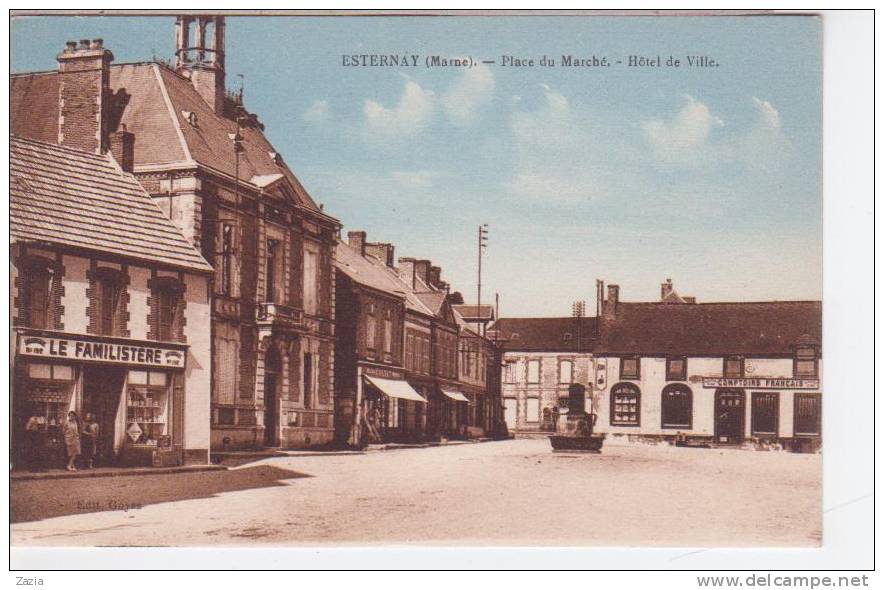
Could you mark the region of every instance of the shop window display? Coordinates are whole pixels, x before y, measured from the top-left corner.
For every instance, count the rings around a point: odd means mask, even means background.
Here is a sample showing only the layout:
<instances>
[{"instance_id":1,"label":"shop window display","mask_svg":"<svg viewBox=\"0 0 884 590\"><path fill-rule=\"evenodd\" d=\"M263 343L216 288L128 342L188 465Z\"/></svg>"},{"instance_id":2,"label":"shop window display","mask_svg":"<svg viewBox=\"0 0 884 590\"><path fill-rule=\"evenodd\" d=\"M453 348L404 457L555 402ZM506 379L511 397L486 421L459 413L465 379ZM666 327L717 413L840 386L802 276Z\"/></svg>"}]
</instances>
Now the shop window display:
<instances>
[{"instance_id":1,"label":"shop window display","mask_svg":"<svg viewBox=\"0 0 884 590\"><path fill-rule=\"evenodd\" d=\"M168 393L169 377L167 373L154 371L130 371L127 389L127 405L126 436L127 443L131 445L138 445L157 446L159 438L168 434L169 397Z\"/></svg>"}]
</instances>

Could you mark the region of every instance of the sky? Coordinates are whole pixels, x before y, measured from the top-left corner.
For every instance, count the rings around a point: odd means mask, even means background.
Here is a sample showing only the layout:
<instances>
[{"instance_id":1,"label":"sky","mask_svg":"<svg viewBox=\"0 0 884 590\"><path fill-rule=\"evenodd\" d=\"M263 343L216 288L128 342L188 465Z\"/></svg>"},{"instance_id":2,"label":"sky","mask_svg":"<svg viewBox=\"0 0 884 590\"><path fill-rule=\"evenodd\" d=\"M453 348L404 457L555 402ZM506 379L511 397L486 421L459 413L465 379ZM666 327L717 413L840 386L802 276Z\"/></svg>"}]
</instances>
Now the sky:
<instances>
[{"instance_id":1,"label":"sky","mask_svg":"<svg viewBox=\"0 0 884 590\"><path fill-rule=\"evenodd\" d=\"M245 106L266 124L266 134L313 197L350 230L367 230L369 241L394 242L397 256L425 257L442 267L442 276L472 304L476 301L477 227L487 222L490 237L483 261L483 303L499 292L501 316L570 316L572 301L583 300L594 311L595 278L620 285L622 300L647 301L659 298L660 283L670 277L681 294L696 296L699 302L820 299L822 295L821 21L814 17L782 16L724 17L238 17L226 19L227 83L232 90L244 85ZM66 40L101 37L119 64L174 56L174 17L31 17L12 20L12 72L52 70ZM417 55L419 67L353 67L343 65L345 55ZM423 61L430 55L474 59L476 67L426 68ZM608 58L610 67L562 67L561 56ZM661 59L662 67L628 67L629 55ZM687 67L689 54L714 58L718 67ZM504 56L534 60L534 66L503 66ZM538 65L542 55L555 60L555 67ZM681 61L681 67L664 67L670 56Z\"/></svg>"}]
</instances>

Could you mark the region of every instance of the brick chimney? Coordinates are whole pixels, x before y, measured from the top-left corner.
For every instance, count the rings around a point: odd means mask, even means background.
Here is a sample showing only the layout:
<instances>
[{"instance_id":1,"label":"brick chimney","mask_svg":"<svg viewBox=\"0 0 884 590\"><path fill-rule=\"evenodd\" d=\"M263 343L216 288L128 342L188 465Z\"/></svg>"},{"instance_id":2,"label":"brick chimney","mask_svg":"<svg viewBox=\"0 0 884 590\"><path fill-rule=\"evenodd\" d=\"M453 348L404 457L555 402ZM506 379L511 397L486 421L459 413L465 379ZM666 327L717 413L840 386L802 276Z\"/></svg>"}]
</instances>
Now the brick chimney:
<instances>
[{"instance_id":1,"label":"brick chimney","mask_svg":"<svg viewBox=\"0 0 884 590\"><path fill-rule=\"evenodd\" d=\"M616 311L619 300L619 286L614 284L607 285L607 297L605 300L603 310L603 316L606 318L614 318L616 315Z\"/></svg>"},{"instance_id":2,"label":"brick chimney","mask_svg":"<svg viewBox=\"0 0 884 590\"><path fill-rule=\"evenodd\" d=\"M415 276L423 282L428 285L430 284L429 279L431 264L430 260L423 259L415 260L414 265L414 270Z\"/></svg>"},{"instance_id":3,"label":"brick chimney","mask_svg":"<svg viewBox=\"0 0 884 590\"><path fill-rule=\"evenodd\" d=\"M68 41L63 52L57 56L60 76L58 123L58 144L85 151L100 153L106 151L108 146L108 126L110 110L110 63L113 59L112 53L103 47L103 39L94 40Z\"/></svg>"},{"instance_id":4,"label":"brick chimney","mask_svg":"<svg viewBox=\"0 0 884 590\"><path fill-rule=\"evenodd\" d=\"M113 156L124 172L132 173L134 169L134 146L135 138L134 134L128 132L124 123L119 130L109 135L110 150Z\"/></svg>"},{"instance_id":5,"label":"brick chimney","mask_svg":"<svg viewBox=\"0 0 884 590\"><path fill-rule=\"evenodd\" d=\"M366 254L379 260L387 266L393 269L395 260L394 256L395 248L393 244L389 243L366 243L365 248Z\"/></svg>"},{"instance_id":6,"label":"brick chimney","mask_svg":"<svg viewBox=\"0 0 884 590\"><path fill-rule=\"evenodd\" d=\"M415 287L415 259L410 257L400 257L398 261L399 263L399 267L398 271L400 278L414 289Z\"/></svg>"},{"instance_id":7,"label":"brick chimney","mask_svg":"<svg viewBox=\"0 0 884 590\"><path fill-rule=\"evenodd\" d=\"M667 278L666 281L661 284L661 293L660 300L663 301L672 293L673 289L673 283L671 278Z\"/></svg>"},{"instance_id":8,"label":"brick chimney","mask_svg":"<svg viewBox=\"0 0 884 590\"><path fill-rule=\"evenodd\" d=\"M364 256L366 252L366 243L367 233L364 231L350 231L347 233L349 246Z\"/></svg>"},{"instance_id":9,"label":"brick chimney","mask_svg":"<svg viewBox=\"0 0 884 590\"><path fill-rule=\"evenodd\" d=\"M437 288L444 289L441 279L441 268L437 266L430 266L428 274L428 284L432 286Z\"/></svg>"},{"instance_id":10,"label":"brick chimney","mask_svg":"<svg viewBox=\"0 0 884 590\"><path fill-rule=\"evenodd\" d=\"M175 68L178 73L190 79L193 86L206 102L216 113L223 114L225 99L225 51L224 42L225 20L223 16L178 16L176 22L176 63Z\"/></svg>"}]
</instances>

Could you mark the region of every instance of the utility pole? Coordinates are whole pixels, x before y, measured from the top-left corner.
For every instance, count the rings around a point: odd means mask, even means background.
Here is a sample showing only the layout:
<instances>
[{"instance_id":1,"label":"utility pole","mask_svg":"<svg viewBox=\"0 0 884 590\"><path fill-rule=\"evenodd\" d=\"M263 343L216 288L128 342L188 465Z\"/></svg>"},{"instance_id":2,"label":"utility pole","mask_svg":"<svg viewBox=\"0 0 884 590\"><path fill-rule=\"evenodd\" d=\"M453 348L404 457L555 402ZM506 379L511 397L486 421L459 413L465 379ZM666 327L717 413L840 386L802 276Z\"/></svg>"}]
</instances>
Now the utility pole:
<instances>
[{"instance_id":1,"label":"utility pole","mask_svg":"<svg viewBox=\"0 0 884 590\"><path fill-rule=\"evenodd\" d=\"M572 312L575 322L576 344L576 350L579 354L581 350L581 320L585 315L585 301L581 300L577 301L574 301L572 305Z\"/></svg>"},{"instance_id":2,"label":"utility pole","mask_svg":"<svg viewBox=\"0 0 884 590\"><path fill-rule=\"evenodd\" d=\"M477 269L478 273L477 284L477 306L476 315L480 313L481 304L482 278L482 266L483 250L487 248L488 234L488 223L478 226L478 264ZM483 323L482 331L482 335L485 336L485 326Z\"/></svg>"}]
</instances>

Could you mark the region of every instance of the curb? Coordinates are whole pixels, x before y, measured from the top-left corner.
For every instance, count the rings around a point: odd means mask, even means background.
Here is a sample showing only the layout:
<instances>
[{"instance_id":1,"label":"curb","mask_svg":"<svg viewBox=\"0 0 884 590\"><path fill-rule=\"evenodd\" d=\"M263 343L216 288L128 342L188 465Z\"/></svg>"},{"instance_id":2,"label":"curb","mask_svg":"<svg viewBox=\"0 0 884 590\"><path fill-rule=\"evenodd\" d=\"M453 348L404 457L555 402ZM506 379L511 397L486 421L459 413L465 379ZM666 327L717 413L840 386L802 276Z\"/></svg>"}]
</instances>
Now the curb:
<instances>
[{"instance_id":1,"label":"curb","mask_svg":"<svg viewBox=\"0 0 884 590\"><path fill-rule=\"evenodd\" d=\"M192 473L215 471L225 471L229 468L219 465L197 465L189 466L158 468L147 467L143 468L122 469L110 471L101 471L85 470L73 472L16 473L10 473L10 481L46 480L112 477L126 476Z\"/></svg>"}]
</instances>

